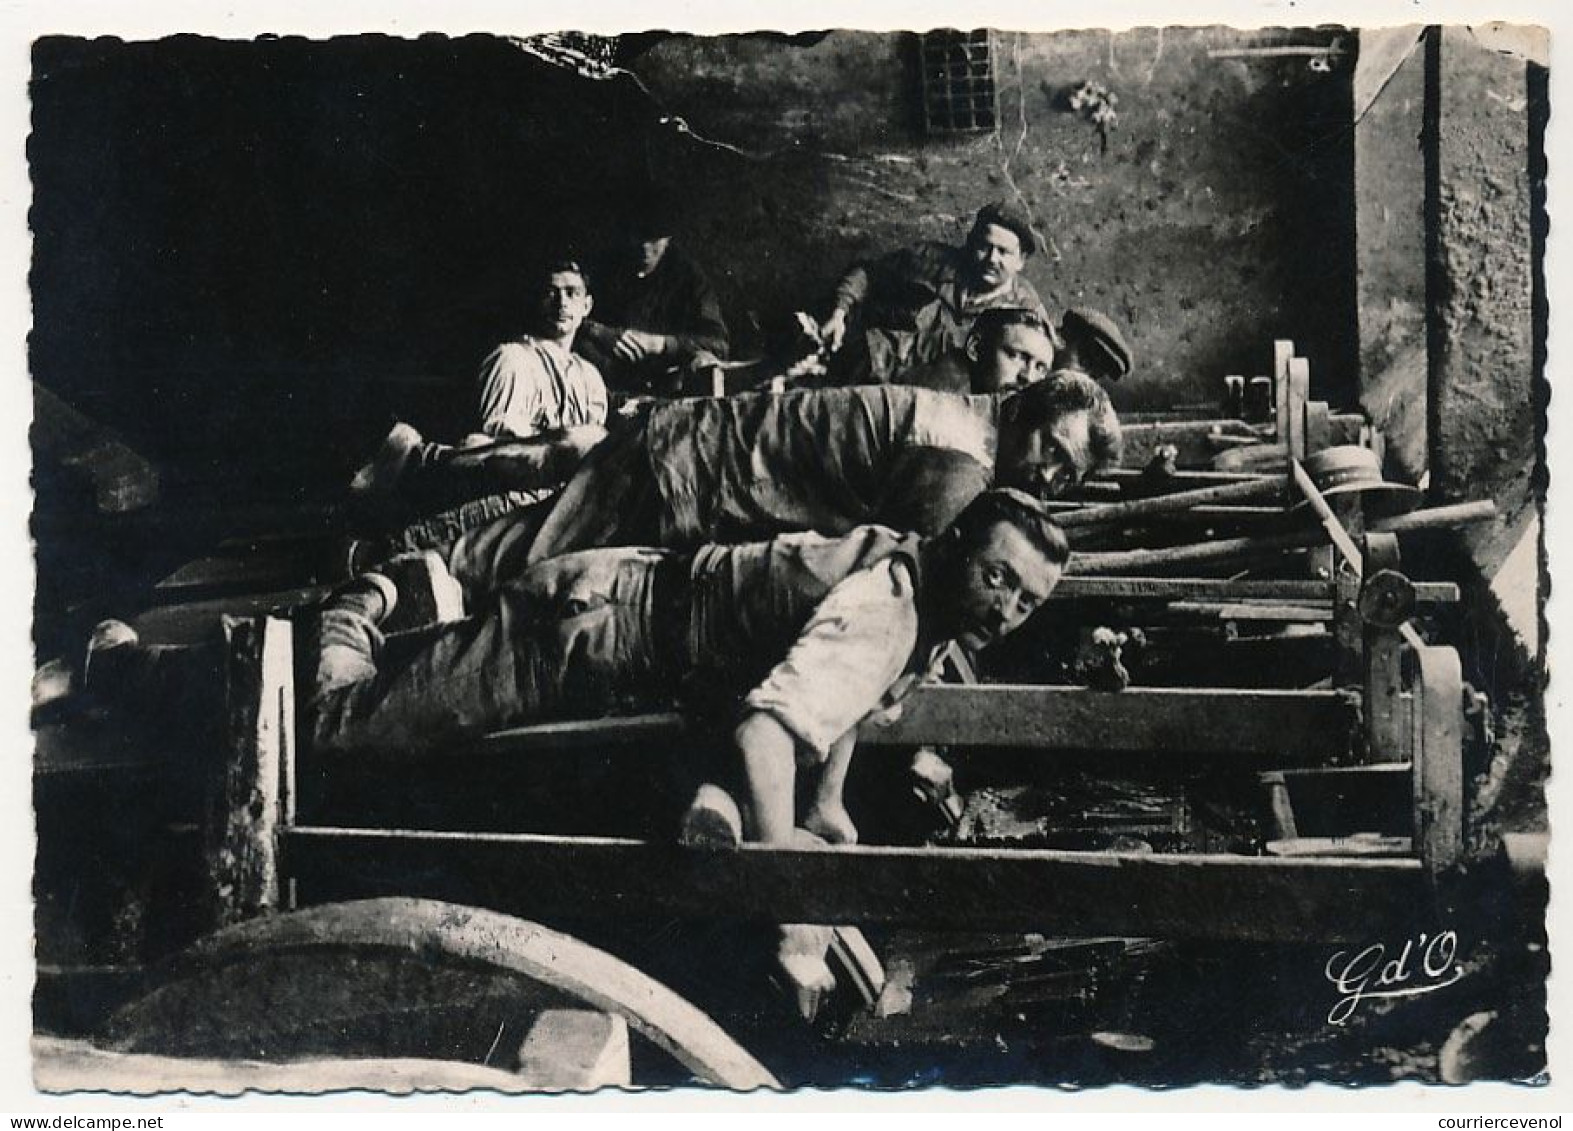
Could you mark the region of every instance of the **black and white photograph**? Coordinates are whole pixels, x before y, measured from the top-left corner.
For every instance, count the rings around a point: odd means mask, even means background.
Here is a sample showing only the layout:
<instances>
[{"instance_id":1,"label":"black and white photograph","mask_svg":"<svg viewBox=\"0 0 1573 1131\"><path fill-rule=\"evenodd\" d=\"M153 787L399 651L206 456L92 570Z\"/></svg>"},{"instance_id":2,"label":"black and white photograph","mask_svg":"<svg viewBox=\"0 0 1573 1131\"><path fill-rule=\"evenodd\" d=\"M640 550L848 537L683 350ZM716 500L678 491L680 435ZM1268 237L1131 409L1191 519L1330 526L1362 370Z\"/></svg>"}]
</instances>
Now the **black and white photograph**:
<instances>
[{"instance_id":1,"label":"black and white photograph","mask_svg":"<svg viewBox=\"0 0 1573 1131\"><path fill-rule=\"evenodd\" d=\"M25 887L27 1077L37 1097L453 1096L505 1104L548 1093L905 1093L1012 1088L1063 1096L1223 1087L1278 1096L1424 1091L1437 1112L1484 1086L1525 1112L1552 1101L1548 659L1548 272L1552 30L1532 19L1406 17L1332 22L1293 4L1225 23L1183 15L1106 28L1097 7L914 18L689 31L677 10L606 28L565 8L475 24L255 32L62 21L24 43L26 263L25 519L33 574L11 585L30 625L31 702L15 758Z\"/></svg>"}]
</instances>

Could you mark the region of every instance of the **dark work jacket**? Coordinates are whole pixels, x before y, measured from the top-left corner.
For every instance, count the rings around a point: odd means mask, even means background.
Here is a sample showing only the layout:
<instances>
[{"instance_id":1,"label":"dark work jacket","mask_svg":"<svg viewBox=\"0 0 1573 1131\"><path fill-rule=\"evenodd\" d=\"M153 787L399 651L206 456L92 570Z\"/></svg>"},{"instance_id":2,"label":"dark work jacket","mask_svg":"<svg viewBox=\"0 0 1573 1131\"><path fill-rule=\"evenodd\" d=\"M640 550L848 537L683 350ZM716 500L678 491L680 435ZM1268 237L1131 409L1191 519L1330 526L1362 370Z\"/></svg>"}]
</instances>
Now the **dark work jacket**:
<instances>
[{"instance_id":1,"label":"dark work jacket","mask_svg":"<svg viewBox=\"0 0 1573 1131\"><path fill-rule=\"evenodd\" d=\"M593 281L595 308L578 335L576 350L596 364L611 386L627 392L658 386L664 372L690 360L701 350L726 360L729 352L728 333L717 294L700 268L673 241L652 273L640 279L625 259L598 273ZM611 350L616 339L627 328L673 336L678 340L674 352L632 365L617 358Z\"/></svg>"},{"instance_id":2,"label":"dark work jacket","mask_svg":"<svg viewBox=\"0 0 1573 1131\"><path fill-rule=\"evenodd\" d=\"M838 536L868 522L926 535L941 532L971 500L991 485L997 451L999 396L944 394L907 386L854 387L656 402L642 418L616 431L592 451L563 490L528 551L530 563L591 546L638 544L689 550L707 542L735 544L803 530Z\"/></svg>"}]
</instances>

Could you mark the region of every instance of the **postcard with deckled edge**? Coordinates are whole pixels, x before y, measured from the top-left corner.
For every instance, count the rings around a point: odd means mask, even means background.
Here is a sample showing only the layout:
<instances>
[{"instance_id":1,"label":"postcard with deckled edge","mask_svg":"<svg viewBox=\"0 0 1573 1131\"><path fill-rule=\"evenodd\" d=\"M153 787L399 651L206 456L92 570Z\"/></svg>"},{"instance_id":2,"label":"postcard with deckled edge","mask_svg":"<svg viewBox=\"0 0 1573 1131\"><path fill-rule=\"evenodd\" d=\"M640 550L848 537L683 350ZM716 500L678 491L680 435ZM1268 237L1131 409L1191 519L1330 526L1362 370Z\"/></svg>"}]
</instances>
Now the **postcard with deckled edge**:
<instances>
[{"instance_id":1,"label":"postcard with deckled edge","mask_svg":"<svg viewBox=\"0 0 1573 1131\"><path fill-rule=\"evenodd\" d=\"M1554 1098L1548 985L1547 462L1551 21L1317 21L1287 8L1285 18L1058 31L992 16L984 27L764 31L327 29L267 36L205 27L30 29L27 137L32 688L30 1083L40 1096L531 1095L560 1092L1023 1089L1048 1097L1341 1085L1360 1097L1461 1085L1528 1110Z\"/></svg>"}]
</instances>

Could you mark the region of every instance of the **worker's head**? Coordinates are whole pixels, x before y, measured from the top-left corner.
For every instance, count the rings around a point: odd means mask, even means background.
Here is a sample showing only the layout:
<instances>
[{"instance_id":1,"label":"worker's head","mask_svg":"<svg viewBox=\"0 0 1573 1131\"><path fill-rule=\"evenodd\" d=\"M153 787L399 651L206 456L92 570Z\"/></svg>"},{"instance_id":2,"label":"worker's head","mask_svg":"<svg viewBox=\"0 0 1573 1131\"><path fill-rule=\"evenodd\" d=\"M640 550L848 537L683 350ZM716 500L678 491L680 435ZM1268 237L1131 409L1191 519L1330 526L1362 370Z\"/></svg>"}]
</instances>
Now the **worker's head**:
<instances>
[{"instance_id":1,"label":"worker's head","mask_svg":"<svg viewBox=\"0 0 1573 1131\"><path fill-rule=\"evenodd\" d=\"M664 190L652 188L641 194L628 208L623 217L622 230L635 272L642 277L651 274L663 259L670 244L675 225L675 210L670 197Z\"/></svg>"},{"instance_id":2,"label":"worker's head","mask_svg":"<svg viewBox=\"0 0 1573 1131\"><path fill-rule=\"evenodd\" d=\"M933 596L930 606L938 620L937 633L975 651L993 643L1017 628L1046 600L1060 578L1069 554L1066 536L1040 502L1025 493L1010 489L995 489L976 497L934 542L926 588Z\"/></svg>"},{"instance_id":3,"label":"worker's head","mask_svg":"<svg viewBox=\"0 0 1573 1131\"><path fill-rule=\"evenodd\" d=\"M1063 343L1056 364L1065 368L1078 370L1102 381L1115 382L1130 372L1133 364L1132 352L1118 326L1105 313L1087 308L1071 308L1062 315L1059 335Z\"/></svg>"},{"instance_id":4,"label":"worker's head","mask_svg":"<svg viewBox=\"0 0 1573 1131\"><path fill-rule=\"evenodd\" d=\"M1120 424L1107 394L1093 379L1078 373L1062 373L1005 397L1001 405L995 482L998 486L1019 488L1045 499L1060 496L1093 472L1119 462L1122 443Z\"/></svg>"},{"instance_id":5,"label":"worker's head","mask_svg":"<svg viewBox=\"0 0 1573 1131\"><path fill-rule=\"evenodd\" d=\"M994 291L1007 285L1022 269L1027 258L1034 252L1036 245L1028 215L1017 206L1001 201L985 205L977 214L966 243L967 259L971 283L978 290Z\"/></svg>"},{"instance_id":6,"label":"worker's head","mask_svg":"<svg viewBox=\"0 0 1573 1131\"><path fill-rule=\"evenodd\" d=\"M534 316L534 332L542 337L569 344L593 306L588 272L575 259L560 259L549 263L538 273L532 294L532 308Z\"/></svg>"},{"instance_id":7,"label":"worker's head","mask_svg":"<svg viewBox=\"0 0 1573 1131\"><path fill-rule=\"evenodd\" d=\"M1033 310L1019 308L998 308L983 311L975 320L965 346L972 391L976 393L1002 392L1032 384L1047 376L1056 357L1050 329Z\"/></svg>"}]
</instances>

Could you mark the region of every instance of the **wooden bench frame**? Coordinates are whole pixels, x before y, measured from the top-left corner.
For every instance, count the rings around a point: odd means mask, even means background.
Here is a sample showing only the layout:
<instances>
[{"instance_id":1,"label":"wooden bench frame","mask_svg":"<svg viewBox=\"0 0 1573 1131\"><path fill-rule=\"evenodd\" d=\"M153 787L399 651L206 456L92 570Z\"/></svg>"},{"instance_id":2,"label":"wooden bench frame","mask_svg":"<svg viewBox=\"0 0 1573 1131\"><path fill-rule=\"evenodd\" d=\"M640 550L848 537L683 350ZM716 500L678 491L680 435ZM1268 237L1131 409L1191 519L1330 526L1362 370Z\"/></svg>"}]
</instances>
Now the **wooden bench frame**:
<instances>
[{"instance_id":1,"label":"wooden bench frame","mask_svg":"<svg viewBox=\"0 0 1573 1131\"><path fill-rule=\"evenodd\" d=\"M1266 857L867 846L805 850L750 846L718 853L623 839L312 825L299 815L290 625L279 617L229 624L232 751L211 792L206 846L214 923L222 925L295 904L294 882L353 872L373 895L476 896L475 876L506 877L514 891L531 893L510 911L536 916L569 913L732 915L766 920L1042 929L1053 933L1306 941L1367 939L1387 925L1426 918L1438 895L1437 882L1463 857L1462 684L1456 651L1426 644L1408 627L1366 624L1358 612L1361 580L1342 574L1332 581L1247 581L1154 577L1066 577L1055 598L1207 603L1226 610L1251 601L1272 601L1289 620L1328 616L1338 654L1333 690L1132 689L1112 694L1077 688L1011 685L922 687L909 698L895 724L863 729L864 744L1017 747L1040 752L1089 751L1111 755L1200 753L1268 771L1359 763L1409 773L1413 786L1411 853L1397 858ZM685 722L675 713L526 726L488 736L480 745L503 757L683 738ZM1349 442L1347 421L1309 398L1309 369L1289 341L1273 349L1277 441L1296 459L1331 442ZM1366 574L1396 565L1396 540L1371 537ZM1412 586L1418 603L1457 601L1456 586L1434 583ZM1150 426L1151 440L1174 439L1215 421ZM1356 536L1364 532L1356 503L1339 507ZM1190 473L1198 481L1240 482L1252 476Z\"/></svg>"},{"instance_id":2,"label":"wooden bench frame","mask_svg":"<svg viewBox=\"0 0 1573 1131\"><path fill-rule=\"evenodd\" d=\"M895 723L863 729L865 744L1017 747L1041 752L1094 751L1110 755L1199 753L1264 770L1349 764L1351 758L1409 773L1414 783L1413 853L1389 859L1303 858L872 846L803 850L749 846L721 853L615 838L316 825L300 819L291 624L278 616L229 622L229 757L211 782L204 851L215 927L295 905L295 881L354 874L365 895L413 895L462 901L477 897L482 876L529 895L505 910L537 918L566 914L726 915L749 919L1043 930L1066 934L1297 940L1353 940L1426 914L1443 876L1462 856L1462 689L1456 651L1405 641L1399 630L1366 626L1363 676L1355 686L1324 690L1277 690L1132 688L1120 693L1028 685L932 685L912 693ZM676 713L526 726L488 736L481 744L491 755L507 757L682 738L686 722ZM1120 579L1152 596L1195 594L1196 580Z\"/></svg>"}]
</instances>

